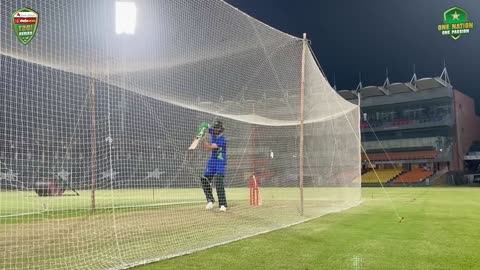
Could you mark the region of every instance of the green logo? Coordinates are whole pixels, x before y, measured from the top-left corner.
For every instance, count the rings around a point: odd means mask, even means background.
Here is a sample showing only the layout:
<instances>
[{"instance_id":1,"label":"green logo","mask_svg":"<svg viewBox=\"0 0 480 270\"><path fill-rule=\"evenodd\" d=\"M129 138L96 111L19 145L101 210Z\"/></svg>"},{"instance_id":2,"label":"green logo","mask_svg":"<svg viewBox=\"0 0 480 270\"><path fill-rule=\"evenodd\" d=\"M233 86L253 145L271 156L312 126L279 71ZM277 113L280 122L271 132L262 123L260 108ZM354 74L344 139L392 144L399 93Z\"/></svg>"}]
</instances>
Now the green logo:
<instances>
[{"instance_id":1,"label":"green logo","mask_svg":"<svg viewBox=\"0 0 480 270\"><path fill-rule=\"evenodd\" d=\"M217 160L223 160L223 151L222 153L223 148L222 147L218 147L216 153L217 151Z\"/></svg>"},{"instance_id":2,"label":"green logo","mask_svg":"<svg viewBox=\"0 0 480 270\"><path fill-rule=\"evenodd\" d=\"M471 29L474 27L474 23L468 20L468 13L463 9L459 7L452 7L444 12L444 23L438 26L438 31L440 31L442 35L449 35L455 40L459 39L463 34L469 34Z\"/></svg>"},{"instance_id":3,"label":"green logo","mask_svg":"<svg viewBox=\"0 0 480 270\"><path fill-rule=\"evenodd\" d=\"M33 10L25 7L17 10L12 14L12 24L16 35L20 42L24 45L26 45L30 43L34 37L36 33L39 20L39 14Z\"/></svg>"}]
</instances>

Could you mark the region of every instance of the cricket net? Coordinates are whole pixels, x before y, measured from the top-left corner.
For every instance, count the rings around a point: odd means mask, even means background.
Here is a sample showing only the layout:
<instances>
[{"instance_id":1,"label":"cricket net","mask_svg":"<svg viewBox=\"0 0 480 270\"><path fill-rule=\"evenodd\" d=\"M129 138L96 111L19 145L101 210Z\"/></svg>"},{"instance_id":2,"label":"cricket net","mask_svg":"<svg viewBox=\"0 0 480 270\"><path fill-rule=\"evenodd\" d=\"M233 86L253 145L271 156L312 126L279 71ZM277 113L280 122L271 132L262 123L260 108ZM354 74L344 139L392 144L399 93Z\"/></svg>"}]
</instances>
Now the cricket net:
<instances>
[{"instance_id":1,"label":"cricket net","mask_svg":"<svg viewBox=\"0 0 480 270\"><path fill-rule=\"evenodd\" d=\"M0 16L11 20L0 21L0 198L0 269L118 269L192 252L294 224L357 205L360 201L359 107L342 99L328 84L305 41L281 32L245 14L224 2L211 0L140 0L126 6L109 0L33 1L1 1ZM223 121L227 143L227 165L224 181L228 206L227 212L218 212L218 204L210 211L205 209L206 200L199 182L210 155L199 146L196 150L187 150L201 122L212 123L217 120ZM13 18L16 11L25 6L38 13L37 24L20 29ZM36 30L36 34L27 46L20 43L14 28L18 31ZM304 69L304 107L301 107L302 65ZM304 112L304 132L301 131L301 111ZM126 24L125 29L116 29L116 22Z\"/></svg>"}]
</instances>

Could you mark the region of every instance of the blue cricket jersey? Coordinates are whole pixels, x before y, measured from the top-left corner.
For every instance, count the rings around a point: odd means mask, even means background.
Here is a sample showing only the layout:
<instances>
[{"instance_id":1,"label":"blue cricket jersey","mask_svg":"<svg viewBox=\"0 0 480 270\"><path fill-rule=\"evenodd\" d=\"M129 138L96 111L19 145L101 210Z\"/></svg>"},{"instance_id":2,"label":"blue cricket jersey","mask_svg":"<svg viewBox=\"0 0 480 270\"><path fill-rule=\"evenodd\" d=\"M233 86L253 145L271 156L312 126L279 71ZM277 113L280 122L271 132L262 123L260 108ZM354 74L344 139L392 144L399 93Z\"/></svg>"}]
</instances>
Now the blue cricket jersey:
<instances>
[{"instance_id":1,"label":"blue cricket jersey","mask_svg":"<svg viewBox=\"0 0 480 270\"><path fill-rule=\"evenodd\" d=\"M227 160L226 145L226 139L224 134L221 134L218 138L214 133L213 129L208 129L211 136L211 143L217 145L217 149L211 151L211 156L206 167L205 176L212 176L216 174L224 176L225 174L225 169Z\"/></svg>"}]
</instances>

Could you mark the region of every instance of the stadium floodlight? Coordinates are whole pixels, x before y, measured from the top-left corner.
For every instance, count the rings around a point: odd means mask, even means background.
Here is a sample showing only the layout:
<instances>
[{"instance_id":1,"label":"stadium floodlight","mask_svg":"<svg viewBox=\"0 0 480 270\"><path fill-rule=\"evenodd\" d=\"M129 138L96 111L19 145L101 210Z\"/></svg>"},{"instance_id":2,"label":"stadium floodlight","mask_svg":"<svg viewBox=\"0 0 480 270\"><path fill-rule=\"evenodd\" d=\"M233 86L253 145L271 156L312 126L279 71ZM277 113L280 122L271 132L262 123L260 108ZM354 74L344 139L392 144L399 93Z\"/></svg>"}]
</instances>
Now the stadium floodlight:
<instances>
[{"instance_id":1,"label":"stadium floodlight","mask_svg":"<svg viewBox=\"0 0 480 270\"><path fill-rule=\"evenodd\" d=\"M135 3L131 2L123 2L117 1L115 5L116 9L115 16L116 34L128 34L132 35L135 31L136 19L136 7Z\"/></svg>"}]
</instances>

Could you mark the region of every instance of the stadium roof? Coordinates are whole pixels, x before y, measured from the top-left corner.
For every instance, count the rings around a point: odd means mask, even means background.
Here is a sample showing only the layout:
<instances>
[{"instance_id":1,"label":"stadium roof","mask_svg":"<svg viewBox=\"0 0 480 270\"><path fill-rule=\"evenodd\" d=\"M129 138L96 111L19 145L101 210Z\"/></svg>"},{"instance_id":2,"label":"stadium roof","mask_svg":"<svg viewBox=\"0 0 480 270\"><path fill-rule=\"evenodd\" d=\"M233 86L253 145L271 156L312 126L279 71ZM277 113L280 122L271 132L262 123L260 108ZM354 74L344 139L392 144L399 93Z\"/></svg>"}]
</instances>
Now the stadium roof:
<instances>
[{"instance_id":1,"label":"stadium roof","mask_svg":"<svg viewBox=\"0 0 480 270\"><path fill-rule=\"evenodd\" d=\"M414 87L409 83L394 83L387 86L386 87L387 91L388 89L389 94L396 94L403 93L407 93L415 91Z\"/></svg>"},{"instance_id":2,"label":"stadium roof","mask_svg":"<svg viewBox=\"0 0 480 270\"><path fill-rule=\"evenodd\" d=\"M365 97L382 96L387 95L387 91L382 87L372 86L368 86L360 89L359 90L361 94L361 97Z\"/></svg>"},{"instance_id":3,"label":"stadium roof","mask_svg":"<svg viewBox=\"0 0 480 270\"><path fill-rule=\"evenodd\" d=\"M361 97L364 98L382 96L387 96L404 93L408 93L420 91L430 89L436 88L447 87L451 85L446 68L444 68L442 74L438 77L431 78L429 77L418 79L417 78L415 73L410 81L411 82L404 82L390 83L388 77L383 85L384 86L372 86L362 87L361 81L357 90L341 90L337 93L347 100L351 100L358 99L358 93L360 93Z\"/></svg>"},{"instance_id":4,"label":"stadium roof","mask_svg":"<svg viewBox=\"0 0 480 270\"><path fill-rule=\"evenodd\" d=\"M434 88L445 87L449 84L438 77L435 78L424 78L420 79L415 82L415 85L418 90L424 90Z\"/></svg>"},{"instance_id":5,"label":"stadium roof","mask_svg":"<svg viewBox=\"0 0 480 270\"><path fill-rule=\"evenodd\" d=\"M338 94L341 96L345 99L347 100L356 99L358 98L358 95L354 92L356 91L350 90L340 90L339 89Z\"/></svg>"}]
</instances>

